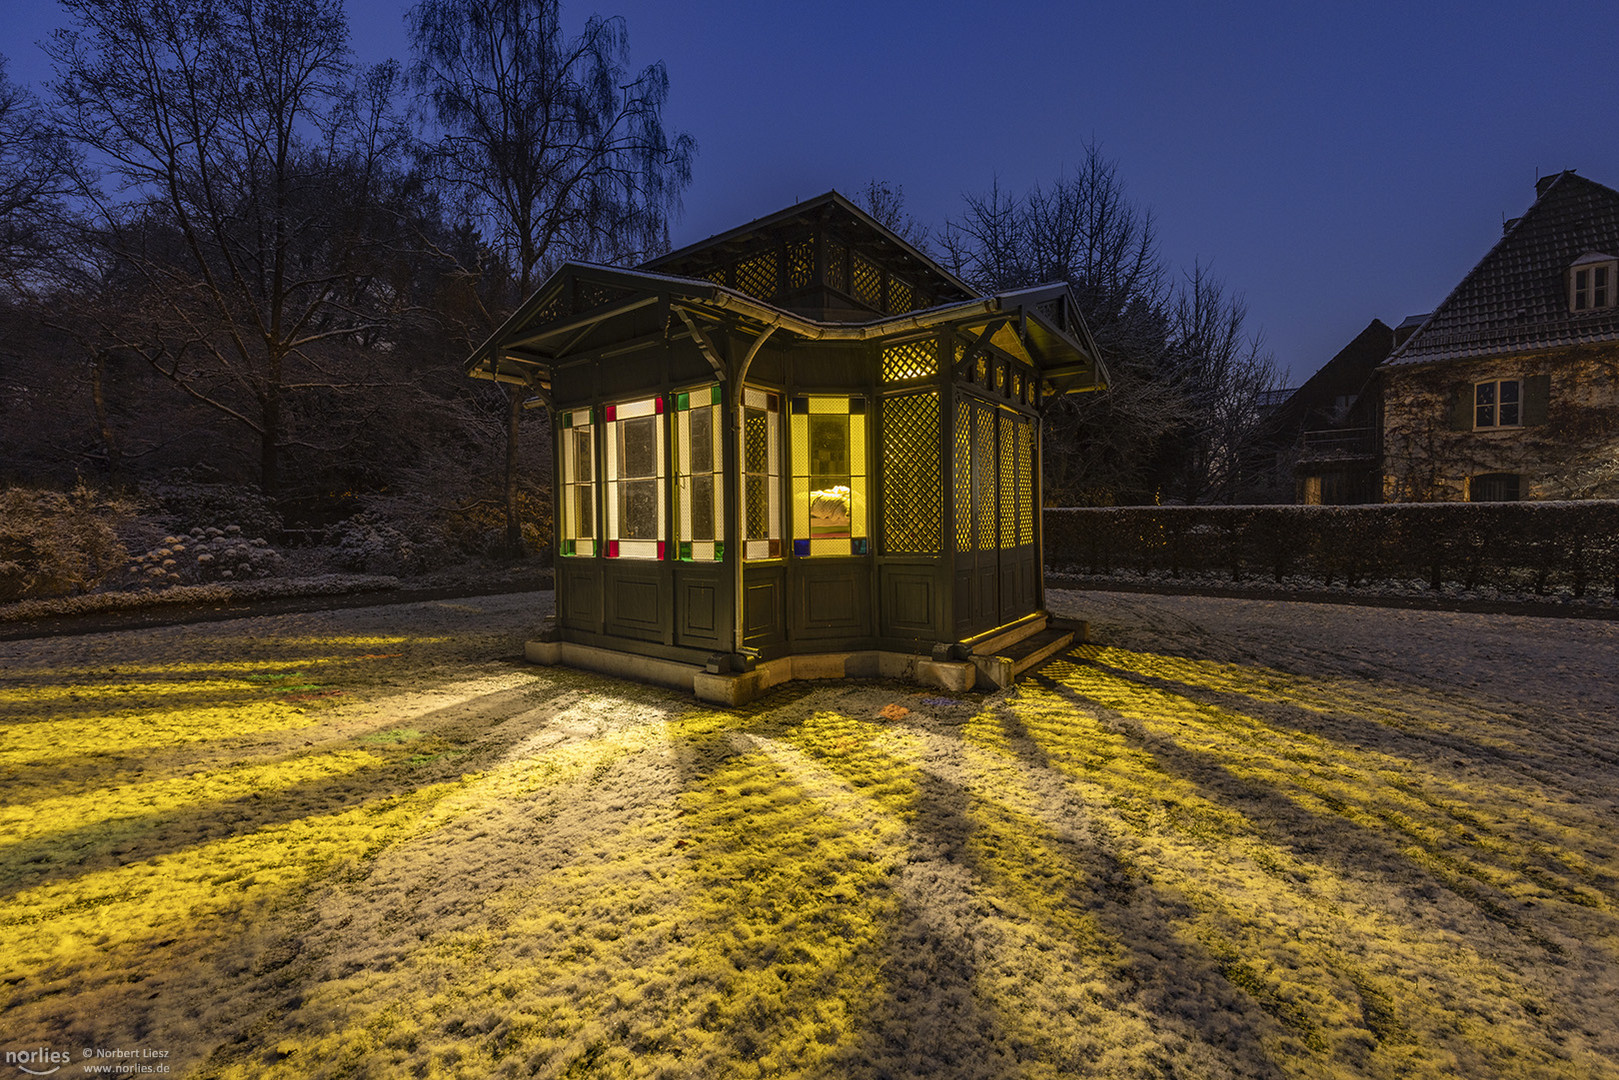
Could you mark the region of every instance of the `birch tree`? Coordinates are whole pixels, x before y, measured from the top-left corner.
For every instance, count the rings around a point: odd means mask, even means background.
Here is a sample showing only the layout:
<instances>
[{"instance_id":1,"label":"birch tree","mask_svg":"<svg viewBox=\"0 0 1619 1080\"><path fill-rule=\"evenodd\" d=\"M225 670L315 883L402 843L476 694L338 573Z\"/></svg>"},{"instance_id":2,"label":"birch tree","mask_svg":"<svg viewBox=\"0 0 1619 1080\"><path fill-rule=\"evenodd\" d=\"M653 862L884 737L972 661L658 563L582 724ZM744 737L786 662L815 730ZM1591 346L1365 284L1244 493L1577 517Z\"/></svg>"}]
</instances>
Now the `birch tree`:
<instances>
[{"instance_id":1,"label":"birch tree","mask_svg":"<svg viewBox=\"0 0 1619 1080\"><path fill-rule=\"evenodd\" d=\"M565 35L558 0L422 0L408 15L413 54L410 79L437 129L426 153L447 191L479 227L493 260L510 269L509 289L486 291L485 329L490 329L561 263L570 259L609 263L636 263L668 248L667 226L690 179L695 144L689 135L669 132L662 118L670 84L663 64L655 63L629 76L627 28L623 19L591 17L577 38ZM503 480L508 551L520 554L519 437L526 389L509 386Z\"/></svg>"}]
</instances>

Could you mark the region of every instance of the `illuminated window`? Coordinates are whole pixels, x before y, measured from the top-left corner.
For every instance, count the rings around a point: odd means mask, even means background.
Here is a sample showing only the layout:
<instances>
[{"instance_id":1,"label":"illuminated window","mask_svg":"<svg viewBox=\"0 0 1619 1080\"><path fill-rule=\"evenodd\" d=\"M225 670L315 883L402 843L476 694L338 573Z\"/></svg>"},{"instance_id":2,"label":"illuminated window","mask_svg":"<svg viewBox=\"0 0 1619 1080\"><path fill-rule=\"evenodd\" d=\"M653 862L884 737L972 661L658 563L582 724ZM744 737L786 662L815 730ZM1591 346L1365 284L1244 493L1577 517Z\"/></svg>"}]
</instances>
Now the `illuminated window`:
<instances>
[{"instance_id":1,"label":"illuminated window","mask_svg":"<svg viewBox=\"0 0 1619 1080\"><path fill-rule=\"evenodd\" d=\"M1616 295L1616 274L1619 270L1619 261L1609 260L1600 255L1590 254L1577 261L1570 271L1570 308L1576 313L1613 307L1619 299Z\"/></svg>"},{"instance_id":2,"label":"illuminated window","mask_svg":"<svg viewBox=\"0 0 1619 1080\"><path fill-rule=\"evenodd\" d=\"M866 505L866 399L837 396L794 397L791 410L794 555L867 554Z\"/></svg>"},{"instance_id":3,"label":"illuminated window","mask_svg":"<svg viewBox=\"0 0 1619 1080\"><path fill-rule=\"evenodd\" d=\"M1500 380L1475 384L1475 429L1514 427L1521 426L1521 382L1517 380Z\"/></svg>"},{"instance_id":4,"label":"illuminated window","mask_svg":"<svg viewBox=\"0 0 1619 1080\"><path fill-rule=\"evenodd\" d=\"M604 407L606 458L607 557L614 558L663 559L666 530L662 493L665 474L663 399L659 397Z\"/></svg>"},{"instance_id":5,"label":"illuminated window","mask_svg":"<svg viewBox=\"0 0 1619 1080\"><path fill-rule=\"evenodd\" d=\"M676 509L678 524L678 558L688 561L718 561L724 558L723 532L724 508L721 425L722 391L718 385L675 395L677 474Z\"/></svg>"},{"instance_id":6,"label":"illuminated window","mask_svg":"<svg viewBox=\"0 0 1619 1080\"><path fill-rule=\"evenodd\" d=\"M595 508L594 427L591 410L587 408L561 412L558 417L560 435L562 470L562 527L559 539L562 556L595 556L597 536Z\"/></svg>"},{"instance_id":7,"label":"illuminated window","mask_svg":"<svg viewBox=\"0 0 1619 1080\"><path fill-rule=\"evenodd\" d=\"M746 559L778 558L782 555L779 456L780 394L744 387L742 398L743 488L743 554Z\"/></svg>"}]
</instances>

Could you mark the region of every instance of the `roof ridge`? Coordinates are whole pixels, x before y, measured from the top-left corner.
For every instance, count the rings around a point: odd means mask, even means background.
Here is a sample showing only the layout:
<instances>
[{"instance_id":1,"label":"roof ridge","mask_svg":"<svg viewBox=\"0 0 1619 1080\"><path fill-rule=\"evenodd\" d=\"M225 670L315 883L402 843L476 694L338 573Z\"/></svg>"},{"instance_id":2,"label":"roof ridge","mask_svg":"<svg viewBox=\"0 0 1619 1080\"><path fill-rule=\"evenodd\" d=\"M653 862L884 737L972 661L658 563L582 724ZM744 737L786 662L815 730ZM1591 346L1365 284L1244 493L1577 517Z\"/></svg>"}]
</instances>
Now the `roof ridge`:
<instances>
[{"instance_id":1,"label":"roof ridge","mask_svg":"<svg viewBox=\"0 0 1619 1080\"><path fill-rule=\"evenodd\" d=\"M1553 343L1535 329L1556 326L1567 313L1555 305L1547 307L1545 276L1566 270L1566 261L1556 247L1571 245L1586 252L1619 246L1619 192L1568 169L1537 182L1537 196L1521 216L1508 222L1502 233L1407 339L1387 357L1385 364L1411 363L1542 347ZM1603 339L1619 336L1619 330L1593 324L1582 327L1588 337L1594 331ZM1508 287L1526 279L1538 282L1538 290ZM1606 204L1606 209L1579 204L1593 199ZM1505 304L1522 302L1514 312L1505 312Z\"/></svg>"}]
</instances>

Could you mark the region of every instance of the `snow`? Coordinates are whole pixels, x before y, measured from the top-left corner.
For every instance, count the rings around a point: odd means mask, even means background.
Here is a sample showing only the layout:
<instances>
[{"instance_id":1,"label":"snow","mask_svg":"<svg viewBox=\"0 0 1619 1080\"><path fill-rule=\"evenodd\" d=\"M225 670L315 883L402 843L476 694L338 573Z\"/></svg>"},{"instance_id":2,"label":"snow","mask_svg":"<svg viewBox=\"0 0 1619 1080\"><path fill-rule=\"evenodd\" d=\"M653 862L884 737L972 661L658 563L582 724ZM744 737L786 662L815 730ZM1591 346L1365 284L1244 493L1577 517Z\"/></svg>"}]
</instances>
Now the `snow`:
<instances>
[{"instance_id":1,"label":"snow","mask_svg":"<svg viewBox=\"0 0 1619 1080\"><path fill-rule=\"evenodd\" d=\"M174 1071L222 1076L999 1076L1619 1077L1619 695L1611 678L1619 623L1054 589L1052 610L1090 621L1092 638L1006 693L949 697L879 680L787 685L742 711L712 710L679 693L516 660L549 606L549 593L493 596L0 644L0 974L9 1033L19 1046L160 1046Z\"/></svg>"}]
</instances>

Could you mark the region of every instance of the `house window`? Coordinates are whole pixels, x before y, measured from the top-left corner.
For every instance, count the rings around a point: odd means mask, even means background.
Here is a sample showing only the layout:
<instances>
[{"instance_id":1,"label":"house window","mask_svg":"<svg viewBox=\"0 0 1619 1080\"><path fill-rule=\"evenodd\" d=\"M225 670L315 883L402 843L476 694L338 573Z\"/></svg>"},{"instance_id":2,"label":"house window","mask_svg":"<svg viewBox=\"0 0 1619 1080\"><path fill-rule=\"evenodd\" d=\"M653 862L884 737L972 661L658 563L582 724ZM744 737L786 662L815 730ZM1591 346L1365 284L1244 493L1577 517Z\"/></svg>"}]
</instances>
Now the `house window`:
<instances>
[{"instance_id":1,"label":"house window","mask_svg":"<svg viewBox=\"0 0 1619 1080\"><path fill-rule=\"evenodd\" d=\"M748 559L772 559L782 556L780 493L780 394L748 387L742 392L742 536L744 557Z\"/></svg>"},{"instance_id":2,"label":"house window","mask_svg":"<svg viewBox=\"0 0 1619 1080\"><path fill-rule=\"evenodd\" d=\"M1474 385L1475 429L1503 428L1521 426L1522 385L1520 380L1497 380L1478 383Z\"/></svg>"},{"instance_id":3,"label":"house window","mask_svg":"<svg viewBox=\"0 0 1619 1080\"><path fill-rule=\"evenodd\" d=\"M674 402L677 466L676 509L678 529L678 558L685 561L719 561L723 559L724 495L721 428L722 389L717 385L675 394Z\"/></svg>"},{"instance_id":4,"label":"house window","mask_svg":"<svg viewBox=\"0 0 1619 1080\"><path fill-rule=\"evenodd\" d=\"M1489 473L1472 477L1469 483L1469 502L1494 502L1519 501L1521 497L1521 478L1518 474L1502 473Z\"/></svg>"},{"instance_id":5,"label":"house window","mask_svg":"<svg viewBox=\"0 0 1619 1080\"><path fill-rule=\"evenodd\" d=\"M1570 272L1570 308L1575 312L1594 311L1614 306L1619 297L1616 293L1616 274L1619 270L1619 262L1610 261L1606 262L1594 261L1575 265Z\"/></svg>"},{"instance_id":6,"label":"house window","mask_svg":"<svg viewBox=\"0 0 1619 1080\"><path fill-rule=\"evenodd\" d=\"M562 527L560 537L560 553L564 556L595 556L597 535L595 508L594 431L591 408L560 412L558 421L561 445L562 475Z\"/></svg>"},{"instance_id":7,"label":"house window","mask_svg":"<svg viewBox=\"0 0 1619 1080\"><path fill-rule=\"evenodd\" d=\"M663 493L665 466L663 397L658 397L604 407L606 442L606 554L608 558L663 559L666 530Z\"/></svg>"},{"instance_id":8,"label":"house window","mask_svg":"<svg viewBox=\"0 0 1619 1080\"><path fill-rule=\"evenodd\" d=\"M867 555L866 502L866 400L861 397L833 396L802 396L793 398L791 408L793 531L794 555Z\"/></svg>"}]
</instances>

